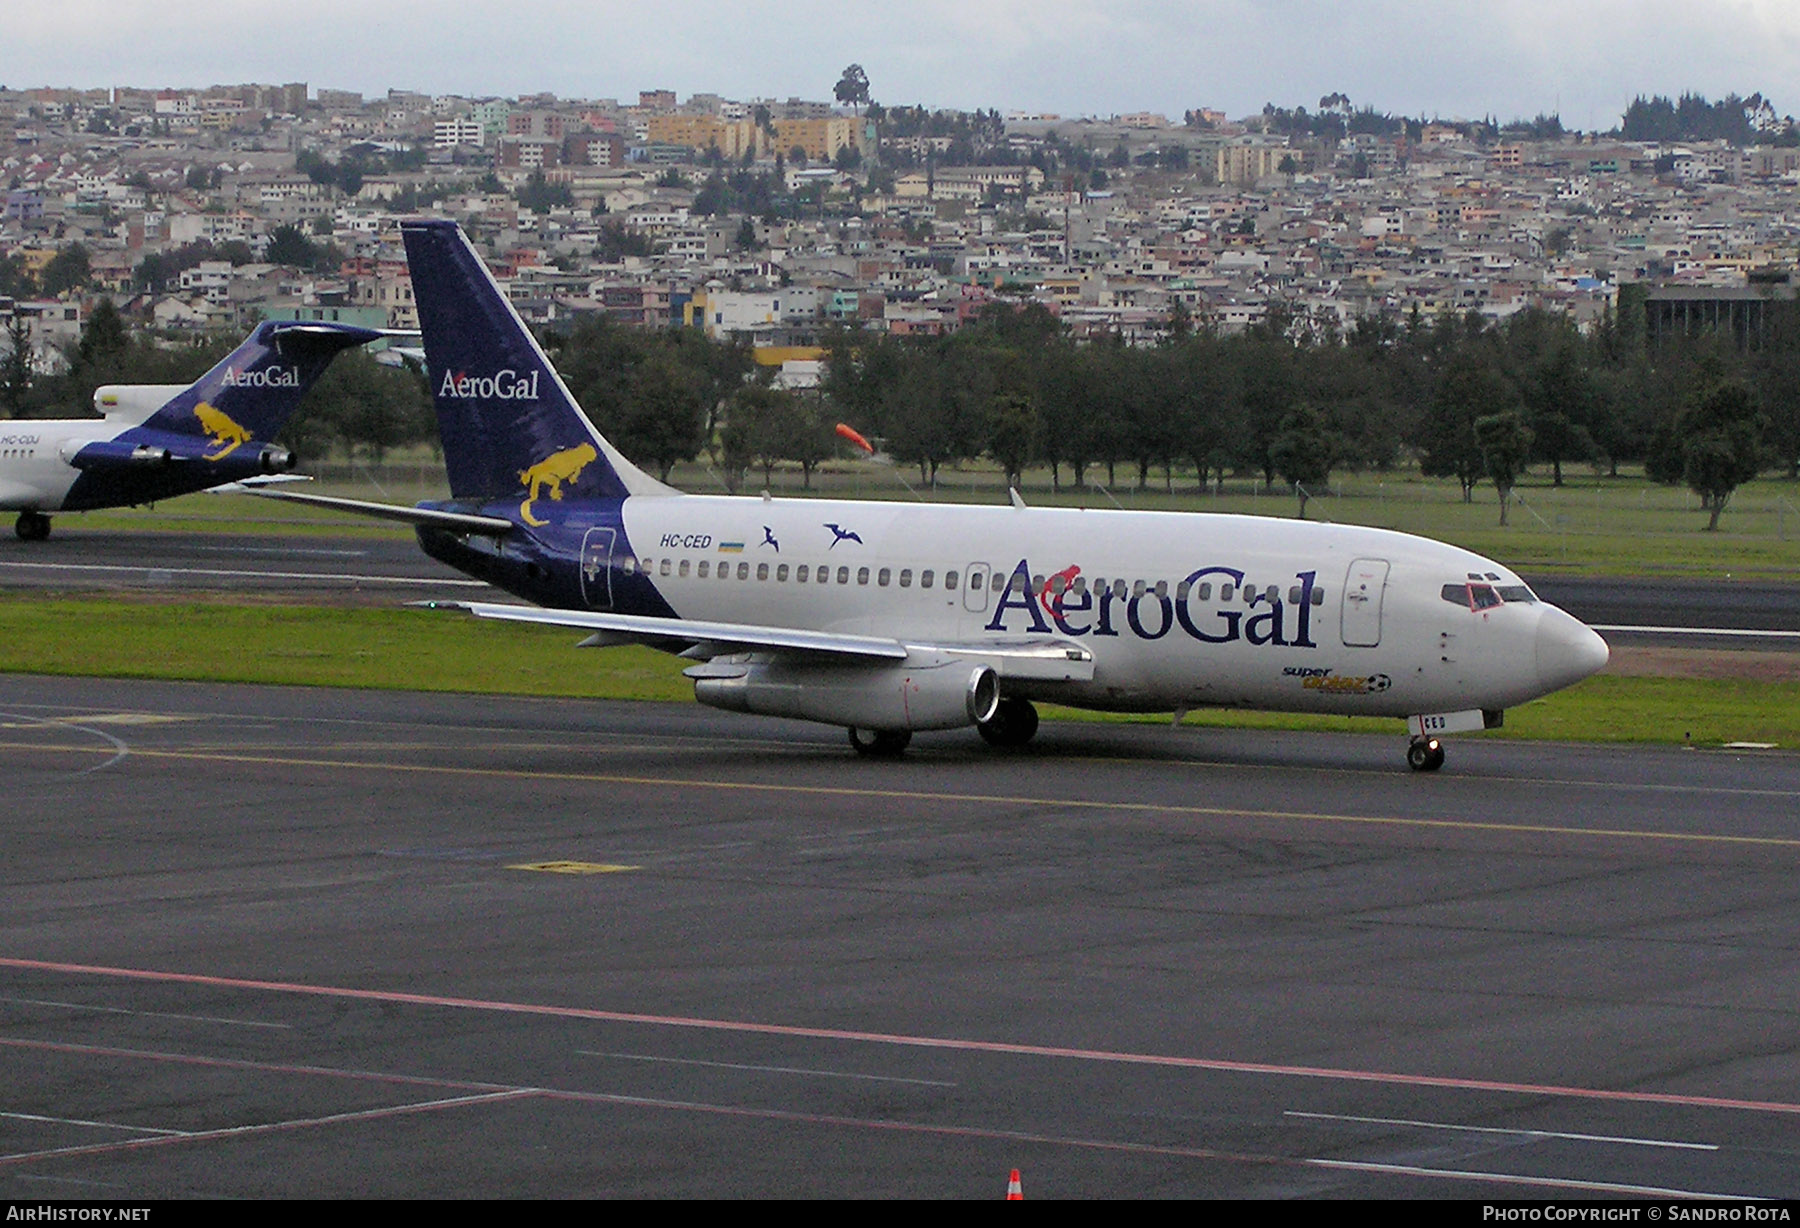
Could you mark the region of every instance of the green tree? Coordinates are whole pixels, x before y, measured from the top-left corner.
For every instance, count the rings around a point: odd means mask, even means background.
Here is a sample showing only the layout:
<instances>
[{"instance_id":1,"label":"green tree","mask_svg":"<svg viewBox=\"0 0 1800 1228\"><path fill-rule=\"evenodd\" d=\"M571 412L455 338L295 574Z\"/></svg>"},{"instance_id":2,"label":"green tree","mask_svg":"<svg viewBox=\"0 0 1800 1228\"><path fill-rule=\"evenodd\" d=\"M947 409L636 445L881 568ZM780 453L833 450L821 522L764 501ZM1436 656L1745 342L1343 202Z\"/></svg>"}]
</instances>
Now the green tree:
<instances>
[{"instance_id":1,"label":"green tree","mask_svg":"<svg viewBox=\"0 0 1800 1228\"><path fill-rule=\"evenodd\" d=\"M24 257L19 254L0 256L0 296L15 298L32 298L39 292L37 282L25 265Z\"/></svg>"},{"instance_id":2,"label":"green tree","mask_svg":"<svg viewBox=\"0 0 1800 1228\"><path fill-rule=\"evenodd\" d=\"M313 267L319 256L319 248L296 225L284 224L273 231L264 256L269 263L305 269Z\"/></svg>"},{"instance_id":3,"label":"green tree","mask_svg":"<svg viewBox=\"0 0 1800 1228\"><path fill-rule=\"evenodd\" d=\"M4 402L10 416L17 417L24 411L32 385L34 373L30 322L22 315L14 314L8 321L5 330L7 349L4 359L0 361L0 402Z\"/></svg>"},{"instance_id":4,"label":"green tree","mask_svg":"<svg viewBox=\"0 0 1800 1228\"><path fill-rule=\"evenodd\" d=\"M1518 410L1518 394L1509 381L1495 368L1493 353L1483 344L1464 342L1452 355L1438 385L1422 425L1419 439L1421 472L1426 476L1453 476L1460 482L1465 502L1472 502L1473 487L1487 471L1475 426L1476 420Z\"/></svg>"},{"instance_id":5,"label":"green tree","mask_svg":"<svg viewBox=\"0 0 1800 1228\"><path fill-rule=\"evenodd\" d=\"M751 383L738 388L729 399L721 439L727 486L734 491L738 490L744 470L753 463L763 468L765 489L771 484L773 467L797 450L802 429L803 415L797 399L791 392L762 383Z\"/></svg>"},{"instance_id":6,"label":"green tree","mask_svg":"<svg viewBox=\"0 0 1800 1228\"><path fill-rule=\"evenodd\" d=\"M860 65L853 63L846 67L834 88L834 97L841 103L855 107L859 107L869 102L870 94L869 82L866 73Z\"/></svg>"},{"instance_id":7,"label":"green tree","mask_svg":"<svg viewBox=\"0 0 1800 1228\"><path fill-rule=\"evenodd\" d=\"M1002 467L1007 485L1016 489L1022 484L1023 470L1035 451L1041 424L1037 408L1031 397L1023 392L1013 391L997 395L993 406L988 448L989 453Z\"/></svg>"},{"instance_id":8,"label":"green tree","mask_svg":"<svg viewBox=\"0 0 1800 1228\"><path fill-rule=\"evenodd\" d=\"M41 276L41 286L44 294L52 296L60 296L69 291L84 288L90 280L91 274L89 254L83 244L76 242L61 248L44 267Z\"/></svg>"},{"instance_id":9,"label":"green tree","mask_svg":"<svg viewBox=\"0 0 1800 1228\"><path fill-rule=\"evenodd\" d=\"M415 370L383 366L364 350L356 349L340 354L324 371L283 434L283 442L302 455L321 456L334 444L353 456L360 451L375 463L380 464L391 449L436 438L436 421L423 379Z\"/></svg>"},{"instance_id":10,"label":"green tree","mask_svg":"<svg viewBox=\"0 0 1800 1228\"><path fill-rule=\"evenodd\" d=\"M1473 426L1486 473L1495 484L1500 501L1500 526L1507 527L1512 492L1529 454L1532 443L1532 433L1521 414L1514 410L1476 418Z\"/></svg>"},{"instance_id":11,"label":"green tree","mask_svg":"<svg viewBox=\"0 0 1800 1228\"><path fill-rule=\"evenodd\" d=\"M1675 420L1674 431L1682 457L1681 480L1697 493L1711 512L1707 530L1716 532L1723 509L1738 486L1754 478L1760 469L1765 420L1752 390L1740 381L1727 381L1714 386Z\"/></svg>"},{"instance_id":12,"label":"green tree","mask_svg":"<svg viewBox=\"0 0 1800 1228\"><path fill-rule=\"evenodd\" d=\"M626 405L613 442L629 457L653 466L666 482L675 464L696 458L705 444L706 394L705 379L684 365L670 348L660 346L634 373Z\"/></svg>"},{"instance_id":13,"label":"green tree","mask_svg":"<svg viewBox=\"0 0 1800 1228\"><path fill-rule=\"evenodd\" d=\"M1325 487L1337 458L1337 444L1326 417L1311 405L1300 404L1284 417L1270 447L1271 457L1281 478L1294 486L1299 502L1299 518L1305 519L1307 504L1315 492Z\"/></svg>"}]
</instances>

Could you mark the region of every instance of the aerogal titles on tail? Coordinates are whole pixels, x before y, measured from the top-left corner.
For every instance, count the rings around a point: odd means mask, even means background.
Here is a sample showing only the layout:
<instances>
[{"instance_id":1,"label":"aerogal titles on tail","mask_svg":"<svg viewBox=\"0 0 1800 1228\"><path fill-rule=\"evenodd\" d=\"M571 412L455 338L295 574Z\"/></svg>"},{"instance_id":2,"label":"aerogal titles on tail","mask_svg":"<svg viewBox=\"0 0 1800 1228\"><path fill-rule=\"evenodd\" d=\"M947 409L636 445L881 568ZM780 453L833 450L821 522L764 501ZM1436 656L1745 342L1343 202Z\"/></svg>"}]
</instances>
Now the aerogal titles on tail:
<instances>
[{"instance_id":1,"label":"aerogal titles on tail","mask_svg":"<svg viewBox=\"0 0 1800 1228\"><path fill-rule=\"evenodd\" d=\"M1604 641L1497 563L1461 548L1393 531L1241 516L1041 508L977 506L681 495L632 465L590 424L466 238L448 221L402 223L453 498L412 508L357 504L348 509L412 522L427 553L534 604L466 603L480 617L566 626L590 633L585 645L644 642L688 657L697 700L721 708L839 724L863 754L899 754L915 731L973 726L993 745L1021 745L1036 732L1038 701L1104 710L1182 713L1201 705L1383 716L1408 722L1408 763L1425 771L1443 763L1441 735L1495 726L1504 709L1581 680L1606 662ZM315 495L270 494L345 507Z\"/></svg>"},{"instance_id":2,"label":"aerogal titles on tail","mask_svg":"<svg viewBox=\"0 0 1800 1228\"><path fill-rule=\"evenodd\" d=\"M99 419L22 421L0 424L0 509L18 511L17 535L26 540L43 540L50 532L49 513L141 504L234 482L282 473L293 466L292 454L272 442L313 383L340 351L377 339L382 334L333 322L263 322L242 344L192 385L112 385L95 391Z\"/></svg>"}]
</instances>

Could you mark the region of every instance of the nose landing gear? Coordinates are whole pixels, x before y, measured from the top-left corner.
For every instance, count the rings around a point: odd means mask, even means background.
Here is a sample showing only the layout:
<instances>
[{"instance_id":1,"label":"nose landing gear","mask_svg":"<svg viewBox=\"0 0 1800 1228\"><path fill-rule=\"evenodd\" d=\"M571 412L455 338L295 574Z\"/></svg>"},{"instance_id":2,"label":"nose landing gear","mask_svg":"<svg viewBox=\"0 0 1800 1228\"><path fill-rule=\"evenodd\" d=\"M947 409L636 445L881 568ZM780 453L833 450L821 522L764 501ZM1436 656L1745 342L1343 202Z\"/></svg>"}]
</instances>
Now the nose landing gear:
<instances>
[{"instance_id":1,"label":"nose landing gear","mask_svg":"<svg viewBox=\"0 0 1800 1228\"><path fill-rule=\"evenodd\" d=\"M1445 751L1440 741L1435 738L1415 738L1410 743L1406 753L1409 767L1414 771L1425 772L1435 771L1442 767L1445 761Z\"/></svg>"}]
</instances>

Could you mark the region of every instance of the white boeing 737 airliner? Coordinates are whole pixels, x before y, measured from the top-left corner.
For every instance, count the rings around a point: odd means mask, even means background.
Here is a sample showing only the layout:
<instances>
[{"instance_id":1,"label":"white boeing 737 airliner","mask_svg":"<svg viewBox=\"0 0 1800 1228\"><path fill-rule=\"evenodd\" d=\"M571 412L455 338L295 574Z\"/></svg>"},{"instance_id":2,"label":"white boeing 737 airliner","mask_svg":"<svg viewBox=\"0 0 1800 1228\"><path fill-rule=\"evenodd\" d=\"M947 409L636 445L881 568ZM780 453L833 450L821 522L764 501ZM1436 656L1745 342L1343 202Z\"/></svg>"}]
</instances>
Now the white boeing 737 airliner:
<instances>
[{"instance_id":1,"label":"white boeing 737 airliner","mask_svg":"<svg viewBox=\"0 0 1800 1228\"><path fill-rule=\"evenodd\" d=\"M1444 761L1439 735L1496 726L1503 710L1587 678L1608 660L1604 641L1575 618L1541 601L1507 568L1464 549L1393 531L1244 516L1045 508L947 505L682 495L630 464L587 420L468 242L452 222L422 221L402 224L453 499L406 509L282 491L257 492L412 522L427 553L535 604L465 604L478 617L560 625L588 632L583 646L644 642L690 657L697 700L718 707L843 725L860 753L898 755L914 731L973 726L992 744L1021 744L1037 729L1037 701L1113 711L1166 712L1209 706L1397 717L1410 724L1409 764L1428 771Z\"/></svg>"}]
</instances>

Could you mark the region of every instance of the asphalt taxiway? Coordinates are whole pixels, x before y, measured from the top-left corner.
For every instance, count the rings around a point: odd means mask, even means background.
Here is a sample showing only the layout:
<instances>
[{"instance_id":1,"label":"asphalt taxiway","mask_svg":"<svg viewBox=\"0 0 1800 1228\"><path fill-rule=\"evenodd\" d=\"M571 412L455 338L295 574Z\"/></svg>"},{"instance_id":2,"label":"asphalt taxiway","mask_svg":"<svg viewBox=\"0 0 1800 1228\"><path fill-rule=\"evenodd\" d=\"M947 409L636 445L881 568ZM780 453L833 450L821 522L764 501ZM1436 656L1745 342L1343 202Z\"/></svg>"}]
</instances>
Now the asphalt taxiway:
<instances>
[{"instance_id":1,"label":"asphalt taxiway","mask_svg":"<svg viewBox=\"0 0 1800 1228\"><path fill-rule=\"evenodd\" d=\"M996 755L968 734L921 735L903 762L858 761L834 730L674 706L0 676L0 773L6 810L0 876L0 1197L305 1196L1001 1196L1013 1168L1030 1196L1572 1197L1651 1194L1800 1195L1800 761L1787 756L1456 740L1443 773L1415 776L1401 766L1401 740L1048 722L1029 751Z\"/></svg>"}]
</instances>

